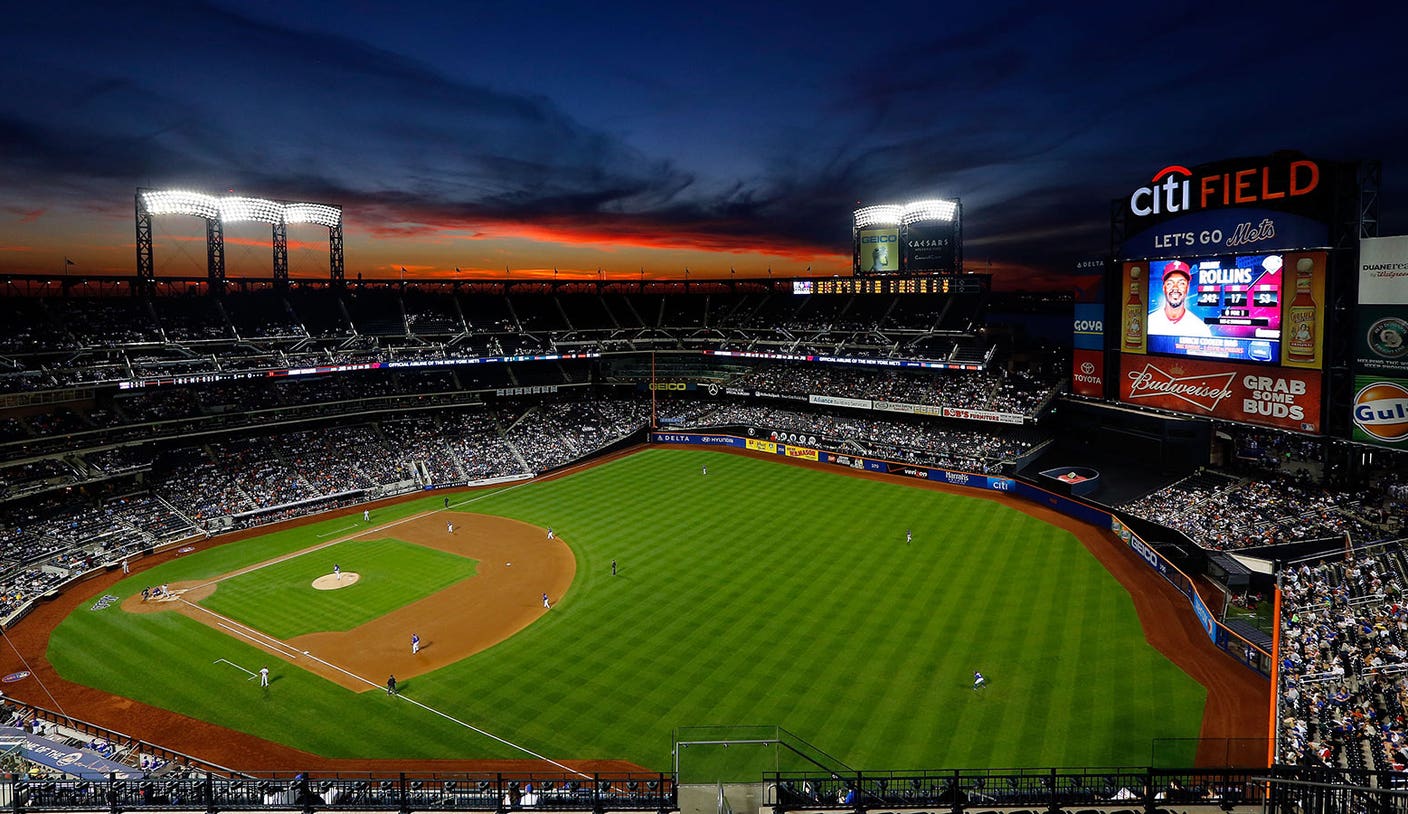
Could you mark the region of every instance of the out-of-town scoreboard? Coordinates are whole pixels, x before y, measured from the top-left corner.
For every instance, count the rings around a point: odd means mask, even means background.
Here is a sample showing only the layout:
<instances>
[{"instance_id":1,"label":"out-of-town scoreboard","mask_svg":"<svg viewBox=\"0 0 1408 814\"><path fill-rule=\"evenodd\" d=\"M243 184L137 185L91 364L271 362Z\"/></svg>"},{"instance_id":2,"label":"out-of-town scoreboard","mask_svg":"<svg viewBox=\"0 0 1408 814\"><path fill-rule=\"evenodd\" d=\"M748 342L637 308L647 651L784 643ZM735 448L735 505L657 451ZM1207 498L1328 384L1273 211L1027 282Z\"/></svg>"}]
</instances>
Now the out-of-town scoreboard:
<instances>
[{"instance_id":1,"label":"out-of-town scoreboard","mask_svg":"<svg viewBox=\"0 0 1408 814\"><path fill-rule=\"evenodd\" d=\"M991 276L986 274L963 274L903 278L895 277L852 277L809 280L794 280L792 293L804 295L925 295L981 294L990 289Z\"/></svg>"}]
</instances>

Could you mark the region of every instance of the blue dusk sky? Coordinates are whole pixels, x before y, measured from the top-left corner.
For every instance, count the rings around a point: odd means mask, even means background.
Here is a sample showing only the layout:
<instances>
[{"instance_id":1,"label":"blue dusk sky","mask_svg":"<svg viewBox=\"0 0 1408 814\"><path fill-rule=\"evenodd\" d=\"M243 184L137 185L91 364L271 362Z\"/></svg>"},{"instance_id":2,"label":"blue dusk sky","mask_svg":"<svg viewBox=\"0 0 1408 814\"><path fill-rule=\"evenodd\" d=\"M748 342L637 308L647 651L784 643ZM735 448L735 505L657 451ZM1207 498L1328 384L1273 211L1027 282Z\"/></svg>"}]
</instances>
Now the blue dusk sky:
<instances>
[{"instance_id":1,"label":"blue dusk sky","mask_svg":"<svg viewBox=\"0 0 1408 814\"><path fill-rule=\"evenodd\" d=\"M331 203L344 206L347 276L495 276L597 277L727 276L849 274L850 214L858 205L937 197L962 199L967 267L992 271L1003 288L1069 288L1075 260L1108 249L1110 208L1162 168L1293 149L1326 161L1382 160L1381 235L1408 229L1408 114L1401 37L1408 15L1402 3L907 3L781 3L63 2L12 7L0 38L0 272L129 275L136 271L133 194L143 186ZM154 225L157 276L204 275L204 226L198 219L167 216ZM269 227L245 223L226 228L229 275L269 275ZM290 271L299 278L326 275L326 229L289 227Z\"/></svg>"}]
</instances>

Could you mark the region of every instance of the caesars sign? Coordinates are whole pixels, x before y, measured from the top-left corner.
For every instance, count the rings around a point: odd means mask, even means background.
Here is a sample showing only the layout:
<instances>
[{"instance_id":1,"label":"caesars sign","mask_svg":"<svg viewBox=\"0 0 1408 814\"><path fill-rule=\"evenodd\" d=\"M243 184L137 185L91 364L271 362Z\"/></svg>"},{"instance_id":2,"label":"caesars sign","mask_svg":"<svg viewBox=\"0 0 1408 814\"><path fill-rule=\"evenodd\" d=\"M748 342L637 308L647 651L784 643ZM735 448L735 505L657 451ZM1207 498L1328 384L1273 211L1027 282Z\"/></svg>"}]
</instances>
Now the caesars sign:
<instances>
[{"instance_id":1,"label":"caesars sign","mask_svg":"<svg viewBox=\"0 0 1408 814\"><path fill-rule=\"evenodd\" d=\"M1298 154L1279 154L1271 156L1233 159L1189 168L1175 163L1155 171L1148 182L1130 192L1125 209L1127 237L1120 250L1123 258L1167 257L1189 252L1204 253L1328 245L1334 189L1338 182L1339 165L1327 165Z\"/></svg>"},{"instance_id":2,"label":"caesars sign","mask_svg":"<svg viewBox=\"0 0 1408 814\"><path fill-rule=\"evenodd\" d=\"M1318 372L1204 360L1121 356L1120 400L1130 404L1153 407L1234 421L1266 425L1299 432L1316 433L1321 432L1321 376Z\"/></svg>"}]
</instances>

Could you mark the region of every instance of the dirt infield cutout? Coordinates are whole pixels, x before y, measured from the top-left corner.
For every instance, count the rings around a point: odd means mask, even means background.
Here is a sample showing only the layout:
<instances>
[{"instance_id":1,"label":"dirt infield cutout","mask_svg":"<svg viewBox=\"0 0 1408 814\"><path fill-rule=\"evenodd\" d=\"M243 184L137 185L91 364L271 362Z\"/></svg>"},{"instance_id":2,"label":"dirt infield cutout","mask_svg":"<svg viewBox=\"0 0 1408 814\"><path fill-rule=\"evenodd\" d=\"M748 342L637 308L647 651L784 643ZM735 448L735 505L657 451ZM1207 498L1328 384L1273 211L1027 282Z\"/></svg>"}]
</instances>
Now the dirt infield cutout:
<instances>
[{"instance_id":1,"label":"dirt infield cutout","mask_svg":"<svg viewBox=\"0 0 1408 814\"><path fill-rule=\"evenodd\" d=\"M171 585L174 601L156 603L129 596L121 605L128 612L178 612L228 635L240 627L239 637L289 662L356 692L380 688L379 677L392 673L405 680L460 661L516 634L547 612L540 598L545 592L559 602L569 589L577 567L570 549L559 539L548 540L544 529L504 517L453 512L454 532L447 534L445 512L432 513L374 528L277 558L288 559L335 543L390 532L403 541L479 560L478 574L347 631L317 632L279 641L197 605L216 591L220 580L257 569L263 564L254 564L212 579ZM320 591L349 586L360 577L357 573L342 572L340 584L335 574L321 575L309 586ZM412 653L410 638L413 632L420 636L420 652Z\"/></svg>"}]
</instances>

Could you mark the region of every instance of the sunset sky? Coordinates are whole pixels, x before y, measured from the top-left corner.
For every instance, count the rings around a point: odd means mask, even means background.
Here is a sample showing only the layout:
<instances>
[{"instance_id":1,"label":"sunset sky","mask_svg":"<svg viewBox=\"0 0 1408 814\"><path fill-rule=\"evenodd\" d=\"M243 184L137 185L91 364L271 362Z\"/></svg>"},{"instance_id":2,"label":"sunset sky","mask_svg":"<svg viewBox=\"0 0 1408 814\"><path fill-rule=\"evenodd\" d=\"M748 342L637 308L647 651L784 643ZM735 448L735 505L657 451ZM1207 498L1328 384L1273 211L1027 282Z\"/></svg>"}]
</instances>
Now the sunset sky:
<instances>
[{"instance_id":1,"label":"sunset sky","mask_svg":"<svg viewBox=\"0 0 1408 814\"><path fill-rule=\"evenodd\" d=\"M713 3L59 2L10 8L0 46L0 273L134 274L134 194L139 186L341 204L348 277L493 276L628 277L737 276L849 274L850 214L857 205L954 196L964 202L966 259L970 270L992 270L1001 288L1062 288L1076 260L1108 249L1110 206L1163 168L1292 148L1323 160L1382 160L1381 235L1408 230L1408 109L1399 37L1408 18L1401 2L1342 6L1322 3ZM196 218L163 217L154 226L157 276L205 275L204 225ZM230 276L270 275L269 227L243 223L225 233ZM290 226L290 271L296 277L327 275L327 231Z\"/></svg>"}]
</instances>

